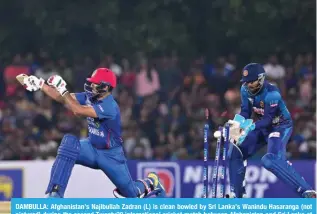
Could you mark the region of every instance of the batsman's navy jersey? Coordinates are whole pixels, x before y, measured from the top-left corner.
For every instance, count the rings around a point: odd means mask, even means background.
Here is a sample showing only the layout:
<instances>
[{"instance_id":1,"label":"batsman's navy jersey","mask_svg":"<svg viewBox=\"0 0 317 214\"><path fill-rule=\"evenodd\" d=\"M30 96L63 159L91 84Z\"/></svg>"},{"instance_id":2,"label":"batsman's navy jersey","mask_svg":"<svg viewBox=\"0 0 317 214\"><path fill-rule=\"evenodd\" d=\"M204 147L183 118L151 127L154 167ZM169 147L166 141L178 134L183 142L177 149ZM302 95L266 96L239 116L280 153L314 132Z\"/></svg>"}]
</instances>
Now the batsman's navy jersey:
<instances>
[{"instance_id":1,"label":"batsman's navy jersey","mask_svg":"<svg viewBox=\"0 0 317 214\"><path fill-rule=\"evenodd\" d=\"M90 143L94 145L96 148L105 149L120 146L122 145L121 128L120 110L117 103L114 99L112 95L110 95L103 99L92 103L89 99L84 92L80 93L76 93L76 98L78 102L82 105L88 105L93 107L97 114L98 118L93 118L89 117L87 118L88 126L89 137Z\"/></svg>"},{"instance_id":2,"label":"batsman's navy jersey","mask_svg":"<svg viewBox=\"0 0 317 214\"><path fill-rule=\"evenodd\" d=\"M250 119L252 112L254 112L258 120L255 124L255 129L268 129L276 127L284 126L288 126L292 125L292 121L291 116L281 96L279 89L275 86L265 81L263 87L259 93L252 96L248 91L247 86L242 85L241 90L241 111L240 115L244 117Z\"/></svg>"}]
</instances>

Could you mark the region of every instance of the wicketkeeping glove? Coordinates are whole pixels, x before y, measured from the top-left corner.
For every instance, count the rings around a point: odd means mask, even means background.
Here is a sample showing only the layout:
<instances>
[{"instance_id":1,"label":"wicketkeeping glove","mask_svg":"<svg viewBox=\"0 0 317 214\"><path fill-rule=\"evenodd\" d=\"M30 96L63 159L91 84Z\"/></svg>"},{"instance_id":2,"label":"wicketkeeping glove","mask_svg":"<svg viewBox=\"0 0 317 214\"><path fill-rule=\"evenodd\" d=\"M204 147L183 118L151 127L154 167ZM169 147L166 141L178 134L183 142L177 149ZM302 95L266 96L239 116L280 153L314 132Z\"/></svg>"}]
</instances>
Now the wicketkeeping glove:
<instances>
[{"instance_id":1,"label":"wicketkeeping glove","mask_svg":"<svg viewBox=\"0 0 317 214\"><path fill-rule=\"evenodd\" d=\"M240 115L238 114L236 114L233 120L229 120L228 122L230 125L229 133L229 137L235 141L237 145L240 145L245 139L249 132L255 129L255 124L254 124L252 119L246 119Z\"/></svg>"}]
</instances>

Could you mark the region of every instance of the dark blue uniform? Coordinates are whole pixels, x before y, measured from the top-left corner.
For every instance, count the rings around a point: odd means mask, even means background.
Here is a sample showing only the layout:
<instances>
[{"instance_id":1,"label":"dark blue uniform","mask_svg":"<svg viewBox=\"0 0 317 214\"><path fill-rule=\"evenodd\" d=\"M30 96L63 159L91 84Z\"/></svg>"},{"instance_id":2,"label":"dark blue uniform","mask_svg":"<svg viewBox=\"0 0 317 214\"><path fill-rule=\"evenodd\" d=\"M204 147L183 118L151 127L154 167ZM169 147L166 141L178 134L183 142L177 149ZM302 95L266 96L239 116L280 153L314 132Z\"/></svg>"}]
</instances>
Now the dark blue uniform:
<instances>
[{"instance_id":1,"label":"dark blue uniform","mask_svg":"<svg viewBox=\"0 0 317 214\"><path fill-rule=\"evenodd\" d=\"M287 184L292 189L298 193L303 197L307 197L312 194L311 187L296 171L286 160L286 145L289 141L293 128L293 123L289 112L281 96L279 89L275 86L265 81L265 72L261 64L255 63L250 63L244 67L243 72L241 92L241 110L240 115L246 119L254 119L256 122L246 129L247 136L235 144L230 144L228 152L230 184L230 190L234 197L245 197L244 178L247 164L246 160L257 152L261 148L267 144L268 146L267 152L261 159L263 166ZM257 89L249 89L249 85Z\"/></svg>"},{"instance_id":2,"label":"dark blue uniform","mask_svg":"<svg viewBox=\"0 0 317 214\"><path fill-rule=\"evenodd\" d=\"M275 86L265 81L263 87L259 93L255 95L251 95L244 84L241 88L241 110L240 115L247 119L251 118L252 113L254 114L255 124L255 129L251 131L241 145L239 146L243 154L245 159L251 156L261 147L266 143L268 143L268 152L271 152L285 158L286 149L285 149L293 130L293 123L289 112L281 96L279 89Z\"/></svg>"}]
</instances>

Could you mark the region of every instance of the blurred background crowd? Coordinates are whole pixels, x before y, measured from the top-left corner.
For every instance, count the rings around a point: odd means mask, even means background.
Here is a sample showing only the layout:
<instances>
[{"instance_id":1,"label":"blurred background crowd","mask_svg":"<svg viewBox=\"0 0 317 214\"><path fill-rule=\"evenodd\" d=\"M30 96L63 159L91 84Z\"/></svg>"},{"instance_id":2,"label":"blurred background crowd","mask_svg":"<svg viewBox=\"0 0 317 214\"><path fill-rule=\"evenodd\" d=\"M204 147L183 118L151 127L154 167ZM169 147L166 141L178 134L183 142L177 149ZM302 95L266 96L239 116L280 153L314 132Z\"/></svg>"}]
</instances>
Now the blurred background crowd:
<instances>
[{"instance_id":1,"label":"blurred background crowd","mask_svg":"<svg viewBox=\"0 0 317 214\"><path fill-rule=\"evenodd\" d=\"M241 70L236 63L237 57L233 54L218 57L213 64L206 63L204 56L195 58L182 68L178 54L164 55L150 59L139 52L133 59L124 58L114 62L111 55L105 56L99 63L88 58L75 65L68 62L64 59L53 60L49 55L43 54L35 57L31 54L24 56L17 54L14 58L12 63L3 69L1 81L2 88L0 110L1 128L0 159L28 159L54 157L60 140L65 133L71 132L83 138L87 136L87 125L85 119L76 117L62 105L56 103L39 91L35 93L28 92L16 82L15 75L21 73L32 74L46 79L54 73L66 78L70 91L81 92L86 79L96 67L109 67L117 74L119 85L113 93L121 109L124 146L129 158L136 159L174 160L179 159L201 159L203 150L203 126L206 121L204 111L207 107L211 113L211 130L215 130L227 120L233 118L235 113L239 113L240 107L240 86ZM270 55L264 66L269 80L280 87L284 98L295 122L295 128L289 147L289 158L315 158L316 140L316 76L314 56L311 52L297 55L286 54L279 58L276 54ZM210 138L211 152L215 144L214 139Z\"/></svg>"},{"instance_id":2,"label":"blurred background crowd","mask_svg":"<svg viewBox=\"0 0 317 214\"><path fill-rule=\"evenodd\" d=\"M69 90L73 92L82 92L85 80L97 67L108 67L116 73L119 85L113 92L121 110L124 146L128 158L147 160L170 160L203 159L203 127L206 122L204 112L207 107L211 113L210 122L211 132L240 111L240 79L243 66L250 62L258 62L263 64L269 80L280 87L282 95L293 118L295 126L288 148L288 159L316 159L316 66L315 43L314 20L308 12L315 11L315 2L288 0L286 7L284 0L274 1L269 4L264 1L259 1L245 5L240 1L198 1L172 1L132 1L114 0L106 3L102 1L90 5L90 12L84 9L88 6L83 1L76 4L69 2L61 7L53 2L42 2L37 0L22 4L12 1L5 4L0 1L0 16L14 10L16 15L7 31L2 29L0 39L2 50L0 65L0 160L25 160L54 158L61 139L65 133L73 133L82 138L87 137L87 125L85 119L76 117L63 106L51 100L40 92L32 93L26 92L16 81L15 76L21 73L32 74L46 79L54 74L60 75L67 81ZM215 142L210 133L210 150L213 155ZM265 152L265 148L252 158L260 158ZM71 13L71 8L77 11L82 11L81 16ZM135 11L134 18L129 11ZM107 7L100 6L107 3Z\"/></svg>"}]
</instances>

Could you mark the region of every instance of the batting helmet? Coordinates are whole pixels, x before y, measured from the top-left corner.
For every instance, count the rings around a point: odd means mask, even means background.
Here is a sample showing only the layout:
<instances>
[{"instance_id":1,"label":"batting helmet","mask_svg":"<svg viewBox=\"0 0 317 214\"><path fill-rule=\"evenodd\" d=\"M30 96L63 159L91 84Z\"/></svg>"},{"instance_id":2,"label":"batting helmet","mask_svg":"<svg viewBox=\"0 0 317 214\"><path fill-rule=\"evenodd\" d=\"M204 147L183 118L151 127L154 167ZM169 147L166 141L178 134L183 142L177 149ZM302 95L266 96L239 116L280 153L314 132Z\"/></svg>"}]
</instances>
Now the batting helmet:
<instances>
[{"instance_id":1,"label":"batting helmet","mask_svg":"<svg viewBox=\"0 0 317 214\"><path fill-rule=\"evenodd\" d=\"M99 68L95 70L90 78L87 78L87 81L91 83L94 83L99 85L102 84L110 86L113 88L115 88L117 84L117 81L116 76L110 69L106 68Z\"/></svg>"},{"instance_id":2,"label":"batting helmet","mask_svg":"<svg viewBox=\"0 0 317 214\"><path fill-rule=\"evenodd\" d=\"M116 75L109 69L107 68L97 68L90 77L86 79L87 82L85 83L84 88L86 95L90 98L96 99L102 95L105 91L106 92L113 90L111 89L116 87L117 83ZM105 88L106 86L110 86L110 88L106 89ZM96 84L95 88L94 86L93 88L92 84Z\"/></svg>"}]
</instances>

